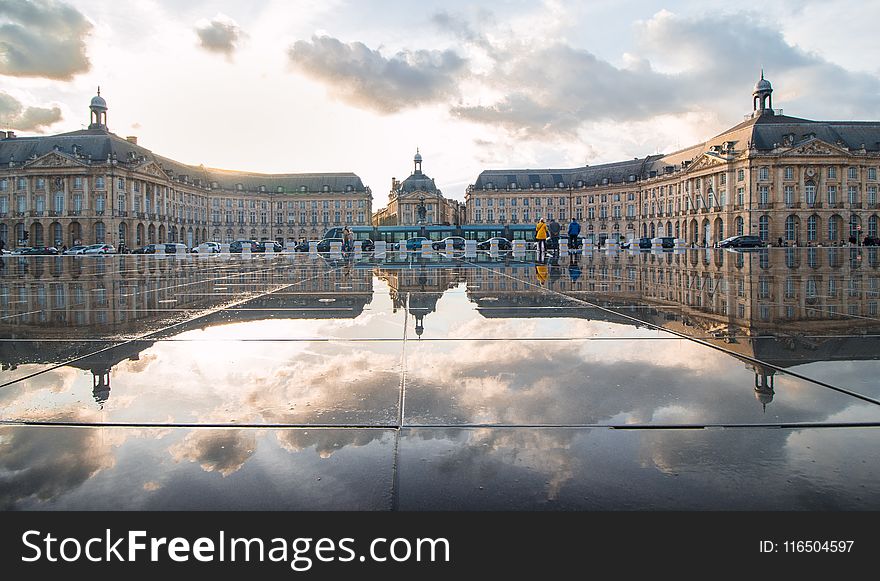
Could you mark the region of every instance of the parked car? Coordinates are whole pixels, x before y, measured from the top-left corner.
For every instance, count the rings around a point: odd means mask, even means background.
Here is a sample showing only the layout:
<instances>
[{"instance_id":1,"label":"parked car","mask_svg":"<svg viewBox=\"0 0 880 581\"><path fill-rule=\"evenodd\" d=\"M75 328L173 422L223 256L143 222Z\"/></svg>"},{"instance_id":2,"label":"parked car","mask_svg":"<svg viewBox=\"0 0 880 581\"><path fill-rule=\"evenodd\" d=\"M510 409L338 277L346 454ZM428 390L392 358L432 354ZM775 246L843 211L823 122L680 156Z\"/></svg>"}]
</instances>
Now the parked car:
<instances>
[{"instance_id":1,"label":"parked car","mask_svg":"<svg viewBox=\"0 0 880 581\"><path fill-rule=\"evenodd\" d=\"M308 252L310 247L311 242L319 243L321 241L311 241L305 240L297 243L293 249L297 252Z\"/></svg>"},{"instance_id":2,"label":"parked car","mask_svg":"<svg viewBox=\"0 0 880 581\"><path fill-rule=\"evenodd\" d=\"M498 250L511 250L512 246L511 242L507 239L502 237L493 237L477 244L477 250L490 250L492 241L495 240L498 242Z\"/></svg>"},{"instance_id":3,"label":"parked car","mask_svg":"<svg viewBox=\"0 0 880 581\"><path fill-rule=\"evenodd\" d=\"M92 254L114 254L116 251L112 245L104 243L105 244L96 244L87 246L82 253L87 255Z\"/></svg>"},{"instance_id":4,"label":"parked car","mask_svg":"<svg viewBox=\"0 0 880 581\"><path fill-rule=\"evenodd\" d=\"M719 243L719 247L724 248L749 248L764 247L766 244L758 236L750 235L739 235L730 237L723 240Z\"/></svg>"},{"instance_id":5,"label":"parked car","mask_svg":"<svg viewBox=\"0 0 880 581\"><path fill-rule=\"evenodd\" d=\"M175 254L180 253L185 254L189 252L189 250L185 244L179 243L164 243L164 252L167 254Z\"/></svg>"},{"instance_id":6,"label":"parked car","mask_svg":"<svg viewBox=\"0 0 880 581\"><path fill-rule=\"evenodd\" d=\"M268 251L271 252L280 252L283 250L283 246L276 241L264 240L257 243L257 249L252 251L257 252L264 253Z\"/></svg>"},{"instance_id":7,"label":"parked car","mask_svg":"<svg viewBox=\"0 0 880 581\"><path fill-rule=\"evenodd\" d=\"M444 250L448 241L451 245L453 250L459 250L463 251L465 248L465 239L461 237L457 236L450 236L443 239L432 244L432 248L435 250Z\"/></svg>"},{"instance_id":8,"label":"parked car","mask_svg":"<svg viewBox=\"0 0 880 581\"><path fill-rule=\"evenodd\" d=\"M20 247L13 250L11 254L16 255L55 255L59 254L58 250L54 247Z\"/></svg>"},{"instance_id":9,"label":"parked car","mask_svg":"<svg viewBox=\"0 0 880 581\"><path fill-rule=\"evenodd\" d=\"M422 237L414 237L402 241L395 244L394 249L397 250L405 250L414 251L421 250L423 241L429 240L428 238Z\"/></svg>"},{"instance_id":10,"label":"parked car","mask_svg":"<svg viewBox=\"0 0 880 581\"><path fill-rule=\"evenodd\" d=\"M230 253L241 253L243 247L250 246L251 252L257 252L258 243L253 240L236 240L231 243L229 248Z\"/></svg>"},{"instance_id":11,"label":"parked car","mask_svg":"<svg viewBox=\"0 0 880 581\"><path fill-rule=\"evenodd\" d=\"M155 244L149 244L132 250L131 254L155 254Z\"/></svg>"},{"instance_id":12,"label":"parked car","mask_svg":"<svg viewBox=\"0 0 880 581\"><path fill-rule=\"evenodd\" d=\"M216 242L206 242L207 250L208 253L220 253L221 249L220 244ZM192 249L191 253L199 253L200 251L199 246L197 246Z\"/></svg>"},{"instance_id":13,"label":"parked car","mask_svg":"<svg viewBox=\"0 0 880 581\"><path fill-rule=\"evenodd\" d=\"M84 253L86 246L82 245L75 245L62 252L62 254L67 255L80 255Z\"/></svg>"}]
</instances>

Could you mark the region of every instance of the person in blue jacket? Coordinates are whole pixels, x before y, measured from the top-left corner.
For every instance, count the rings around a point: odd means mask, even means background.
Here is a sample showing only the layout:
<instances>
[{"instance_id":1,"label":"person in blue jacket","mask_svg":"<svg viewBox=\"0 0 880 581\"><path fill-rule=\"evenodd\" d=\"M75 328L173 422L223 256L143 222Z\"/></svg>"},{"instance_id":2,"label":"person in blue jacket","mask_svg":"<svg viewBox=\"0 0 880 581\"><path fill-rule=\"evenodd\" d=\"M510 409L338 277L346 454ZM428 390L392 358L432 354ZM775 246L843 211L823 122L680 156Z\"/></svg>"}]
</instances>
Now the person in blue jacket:
<instances>
[{"instance_id":1,"label":"person in blue jacket","mask_svg":"<svg viewBox=\"0 0 880 581\"><path fill-rule=\"evenodd\" d=\"M576 218L572 218L568 228L569 244L569 248L577 248L578 236L579 236L581 227Z\"/></svg>"}]
</instances>

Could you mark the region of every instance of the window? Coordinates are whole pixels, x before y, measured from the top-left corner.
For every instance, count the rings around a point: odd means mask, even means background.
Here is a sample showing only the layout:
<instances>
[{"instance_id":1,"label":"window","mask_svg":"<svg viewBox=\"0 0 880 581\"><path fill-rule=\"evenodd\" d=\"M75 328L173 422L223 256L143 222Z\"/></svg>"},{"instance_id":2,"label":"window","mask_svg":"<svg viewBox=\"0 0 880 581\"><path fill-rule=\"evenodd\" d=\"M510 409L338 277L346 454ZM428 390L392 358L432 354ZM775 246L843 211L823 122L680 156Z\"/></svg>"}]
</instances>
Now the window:
<instances>
[{"instance_id":1,"label":"window","mask_svg":"<svg viewBox=\"0 0 880 581\"><path fill-rule=\"evenodd\" d=\"M740 236L744 235L744 221L742 217L737 217L735 220L735 227L736 235Z\"/></svg>"},{"instance_id":2,"label":"window","mask_svg":"<svg viewBox=\"0 0 880 581\"><path fill-rule=\"evenodd\" d=\"M876 206L877 202L877 186L867 186L867 202L869 206Z\"/></svg>"},{"instance_id":3,"label":"window","mask_svg":"<svg viewBox=\"0 0 880 581\"><path fill-rule=\"evenodd\" d=\"M792 180L793 178L793 168L791 167L785 167L784 170L784 179L788 180Z\"/></svg>"},{"instance_id":4,"label":"window","mask_svg":"<svg viewBox=\"0 0 880 581\"><path fill-rule=\"evenodd\" d=\"M817 230L818 224L818 216L813 215L808 218L807 223L807 240L811 242L817 241L817 236L818 234Z\"/></svg>"},{"instance_id":5,"label":"window","mask_svg":"<svg viewBox=\"0 0 880 581\"><path fill-rule=\"evenodd\" d=\"M867 179L873 181L877 179L877 168L873 167L867 169Z\"/></svg>"},{"instance_id":6,"label":"window","mask_svg":"<svg viewBox=\"0 0 880 581\"><path fill-rule=\"evenodd\" d=\"M873 215L868 218L868 228L867 235L875 238L878 234L878 217L875 215Z\"/></svg>"},{"instance_id":7,"label":"window","mask_svg":"<svg viewBox=\"0 0 880 581\"><path fill-rule=\"evenodd\" d=\"M829 205L837 205L837 186L827 186L827 197Z\"/></svg>"},{"instance_id":8,"label":"window","mask_svg":"<svg viewBox=\"0 0 880 581\"><path fill-rule=\"evenodd\" d=\"M43 178L37 178L36 181L36 189L45 189L45 179Z\"/></svg>"},{"instance_id":9,"label":"window","mask_svg":"<svg viewBox=\"0 0 880 581\"><path fill-rule=\"evenodd\" d=\"M796 241L797 220L796 216L787 216L785 223L785 241Z\"/></svg>"},{"instance_id":10,"label":"window","mask_svg":"<svg viewBox=\"0 0 880 581\"><path fill-rule=\"evenodd\" d=\"M761 167L760 169L759 167L759 180L764 181L770 180L769 179L769 168L765 167Z\"/></svg>"},{"instance_id":11,"label":"window","mask_svg":"<svg viewBox=\"0 0 880 581\"><path fill-rule=\"evenodd\" d=\"M41 215L45 210L45 196L41 195L37 195L35 198L35 205L34 209Z\"/></svg>"},{"instance_id":12,"label":"window","mask_svg":"<svg viewBox=\"0 0 880 581\"><path fill-rule=\"evenodd\" d=\"M474 201L474 205L478 208L481 207L481 200L480 198L476 198Z\"/></svg>"},{"instance_id":13,"label":"window","mask_svg":"<svg viewBox=\"0 0 880 581\"><path fill-rule=\"evenodd\" d=\"M737 191L736 205L740 207L744 205L744 188L740 187Z\"/></svg>"},{"instance_id":14,"label":"window","mask_svg":"<svg viewBox=\"0 0 880 581\"><path fill-rule=\"evenodd\" d=\"M744 169L740 169L738 170L737 171L737 181L744 181Z\"/></svg>"},{"instance_id":15,"label":"window","mask_svg":"<svg viewBox=\"0 0 880 581\"><path fill-rule=\"evenodd\" d=\"M63 192L56 192L54 199L54 208L53 206L54 211L60 213L64 211L64 206L65 196Z\"/></svg>"},{"instance_id":16,"label":"window","mask_svg":"<svg viewBox=\"0 0 880 581\"><path fill-rule=\"evenodd\" d=\"M805 197L807 205L811 207L815 206L816 200L816 188L815 184L809 183L805 185Z\"/></svg>"},{"instance_id":17,"label":"window","mask_svg":"<svg viewBox=\"0 0 880 581\"><path fill-rule=\"evenodd\" d=\"M563 197L560 197L559 200L559 205L561 206L565 206L567 203L567 199Z\"/></svg>"},{"instance_id":18,"label":"window","mask_svg":"<svg viewBox=\"0 0 880 581\"><path fill-rule=\"evenodd\" d=\"M848 202L851 204L858 204L858 186L848 186Z\"/></svg>"},{"instance_id":19,"label":"window","mask_svg":"<svg viewBox=\"0 0 880 581\"><path fill-rule=\"evenodd\" d=\"M103 176L99 176L95 178L95 188L101 190L105 189L105 179Z\"/></svg>"},{"instance_id":20,"label":"window","mask_svg":"<svg viewBox=\"0 0 880 581\"><path fill-rule=\"evenodd\" d=\"M759 216L759 236L761 240L766 242L769 237L769 217L765 215Z\"/></svg>"},{"instance_id":21,"label":"window","mask_svg":"<svg viewBox=\"0 0 880 581\"><path fill-rule=\"evenodd\" d=\"M850 216L849 227L849 236L856 238L859 236L859 232L860 220L858 215L854 214Z\"/></svg>"},{"instance_id":22,"label":"window","mask_svg":"<svg viewBox=\"0 0 880 581\"><path fill-rule=\"evenodd\" d=\"M847 176L849 180L853 180L858 179L858 168L854 167L849 167L847 172Z\"/></svg>"},{"instance_id":23,"label":"window","mask_svg":"<svg viewBox=\"0 0 880 581\"><path fill-rule=\"evenodd\" d=\"M769 186L759 186L759 204L769 204Z\"/></svg>"},{"instance_id":24,"label":"window","mask_svg":"<svg viewBox=\"0 0 880 581\"><path fill-rule=\"evenodd\" d=\"M8 189L8 180L5 178L1 179L0 180L0 191L7 191Z\"/></svg>"},{"instance_id":25,"label":"window","mask_svg":"<svg viewBox=\"0 0 880 581\"><path fill-rule=\"evenodd\" d=\"M829 217L828 226L828 236L829 240L833 241L837 240L839 236L838 227L838 223L839 217L835 216Z\"/></svg>"},{"instance_id":26,"label":"window","mask_svg":"<svg viewBox=\"0 0 880 581\"><path fill-rule=\"evenodd\" d=\"M486 200L486 206L489 207L493 207L494 205L494 199L490 198Z\"/></svg>"},{"instance_id":27,"label":"window","mask_svg":"<svg viewBox=\"0 0 880 581\"><path fill-rule=\"evenodd\" d=\"M827 167L827 178L830 179L836 179L836 167Z\"/></svg>"},{"instance_id":28,"label":"window","mask_svg":"<svg viewBox=\"0 0 880 581\"><path fill-rule=\"evenodd\" d=\"M784 188L784 199L786 207L790 208L794 206L794 187L787 184Z\"/></svg>"},{"instance_id":29,"label":"window","mask_svg":"<svg viewBox=\"0 0 880 581\"><path fill-rule=\"evenodd\" d=\"M96 211L101 212L105 211L106 200L104 195L97 195L95 201L95 207Z\"/></svg>"}]
</instances>

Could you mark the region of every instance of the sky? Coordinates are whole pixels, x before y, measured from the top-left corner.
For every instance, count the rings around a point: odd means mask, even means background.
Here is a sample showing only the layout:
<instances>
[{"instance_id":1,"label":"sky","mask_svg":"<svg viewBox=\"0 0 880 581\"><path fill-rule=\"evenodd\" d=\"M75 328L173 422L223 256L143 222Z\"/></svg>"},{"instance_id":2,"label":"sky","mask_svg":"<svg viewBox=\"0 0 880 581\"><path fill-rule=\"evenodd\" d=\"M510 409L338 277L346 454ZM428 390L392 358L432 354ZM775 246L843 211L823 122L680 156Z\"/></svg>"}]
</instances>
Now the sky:
<instances>
[{"instance_id":1,"label":"sky","mask_svg":"<svg viewBox=\"0 0 880 581\"><path fill-rule=\"evenodd\" d=\"M424 157L423 168L447 197L461 199L483 169L577 167L671 152L706 139L741 121L752 110L751 92L763 69L774 87L773 104L792 116L828 120L880 120L880 44L874 42L874 23L880 20L880 3L857 0L704 1L426 0L416 3L400 0L290 0L212 1L0 0L0 128L23 134L53 134L80 129L88 124L88 104L98 85L108 104L108 128L120 136L136 135L144 148L185 163L257 172L356 172L373 191L375 209L385 205L392 177L402 179L411 173L416 147Z\"/></svg>"}]
</instances>

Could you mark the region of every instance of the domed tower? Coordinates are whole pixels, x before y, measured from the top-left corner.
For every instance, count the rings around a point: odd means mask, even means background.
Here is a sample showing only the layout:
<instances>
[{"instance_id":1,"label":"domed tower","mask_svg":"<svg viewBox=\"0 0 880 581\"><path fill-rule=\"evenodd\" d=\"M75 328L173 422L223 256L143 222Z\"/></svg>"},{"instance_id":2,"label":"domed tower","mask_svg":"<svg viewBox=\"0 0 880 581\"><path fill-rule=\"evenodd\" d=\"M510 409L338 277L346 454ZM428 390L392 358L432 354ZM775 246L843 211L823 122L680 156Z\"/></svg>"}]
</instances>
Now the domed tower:
<instances>
[{"instance_id":1,"label":"domed tower","mask_svg":"<svg viewBox=\"0 0 880 581\"><path fill-rule=\"evenodd\" d=\"M89 129L107 130L107 112L108 108L105 99L100 94L100 88L98 86L97 95L91 99L90 106L90 122Z\"/></svg>"},{"instance_id":2,"label":"domed tower","mask_svg":"<svg viewBox=\"0 0 880 581\"><path fill-rule=\"evenodd\" d=\"M769 114L773 115L772 102L772 87L770 82L764 78L764 73L762 68L760 80L756 84L753 93L753 110L756 115Z\"/></svg>"},{"instance_id":3,"label":"domed tower","mask_svg":"<svg viewBox=\"0 0 880 581\"><path fill-rule=\"evenodd\" d=\"M419 150L417 147L417 151L414 157L414 175L418 175L422 173L421 164L422 166L422 157L419 152Z\"/></svg>"}]
</instances>

